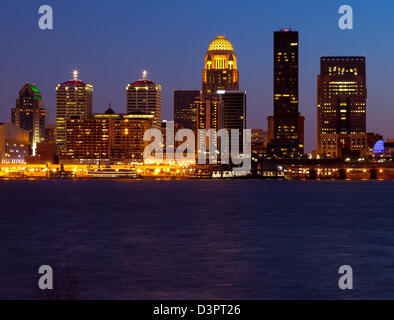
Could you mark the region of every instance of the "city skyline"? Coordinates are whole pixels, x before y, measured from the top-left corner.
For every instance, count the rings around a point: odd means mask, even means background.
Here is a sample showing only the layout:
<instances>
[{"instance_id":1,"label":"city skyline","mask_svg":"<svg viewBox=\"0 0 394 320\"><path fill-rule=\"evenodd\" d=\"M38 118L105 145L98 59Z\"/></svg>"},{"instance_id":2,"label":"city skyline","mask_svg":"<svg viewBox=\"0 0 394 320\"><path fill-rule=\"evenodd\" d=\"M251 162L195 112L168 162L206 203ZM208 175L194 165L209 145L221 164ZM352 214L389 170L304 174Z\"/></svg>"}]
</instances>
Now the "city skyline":
<instances>
[{"instance_id":1,"label":"city skyline","mask_svg":"<svg viewBox=\"0 0 394 320\"><path fill-rule=\"evenodd\" d=\"M381 49L383 36L375 46L368 45L368 39L373 38L374 32L387 32L390 28L381 28L391 24L391 20L372 21L366 18L378 9L352 1L355 17L355 30L342 32L337 25L339 1L328 4L313 4L300 0L295 5L286 0L287 7L276 10L278 5L267 7L254 1L247 2L240 12L240 19L231 24L225 21L222 15L217 15L211 26L207 27L200 24L195 27L190 26L180 31L171 24L165 26L165 32L153 32L156 28L164 23L163 18L156 19L161 9L165 15L167 9L159 2L148 5L141 4L141 10L153 9L151 17L147 17L147 39L133 33L136 37L121 38L126 31L118 26L142 23L141 18L133 14L133 19L127 19L119 10L119 23L112 19L97 31L89 22L90 18L82 19L88 4L75 5L72 12L63 5L49 1L55 11L55 30L46 32L41 31L36 26L38 2L33 1L20 10L12 4L6 4L4 24L14 15L25 15L14 34L14 38L0 55L7 61L3 75L7 80L1 88L0 93L4 98L0 114L0 121L9 122L9 108L15 104L16 93L26 81L36 84L41 92L53 124L55 113L55 85L76 68L80 71L80 77L95 87L93 107L94 112L104 112L110 100L116 113L125 113L126 104L124 90L125 85L138 79L143 69L147 69L152 80L163 85L163 119L173 119L173 90L190 90L200 88L201 64L207 45L218 34L225 34L233 44L237 52L240 75L240 90L246 90L248 95L248 128L267 128L266 117L272 113L272 64L273 32L287 26L300 32L300 112L306 117L305 130L306 153L316 148L316 77L319 73L320 56L366 56L368 72L367 131L382 133L386 139L393 136L391 121L392 117L390 96L392 83L391 75L392 65L384 66L386 52ZM22 63L18 60L24 56L16 50L18 37L26 37L32 35L39 46L34 52L29 51L29 56L35 63ZM179 10L197 18L202 13L203 5L196 5L196 11L188 4L189 12L184 4L180 4ZM76 37L74 42L79 45L78 50L58 43L61 39L72 34ZM97 3L92 11L93 17L116 9ZM252 9L260 9L265 22L258 22ZM82 35L97 34L94 38L82 40ZM219 0L209 14L213 16L219 6ZM291 16L291 9L301 13L296 17ZM232 13L236 19L233 9L227 8L225 13ZM325 37L319 37L319 33L324 32ZM306 14L311 18L304 22ZM187 22L182 16L179 22ZM26 39L26 46L30 43L31 39ZM393 3L387 2L387 6L392 7ZM381 73L385 79L380 80ZM248 13L251 18L247 22ZM8 32L6 40L10 37ZM267 17L276 12L272 17Z\"/></svg>"}]
</instances>

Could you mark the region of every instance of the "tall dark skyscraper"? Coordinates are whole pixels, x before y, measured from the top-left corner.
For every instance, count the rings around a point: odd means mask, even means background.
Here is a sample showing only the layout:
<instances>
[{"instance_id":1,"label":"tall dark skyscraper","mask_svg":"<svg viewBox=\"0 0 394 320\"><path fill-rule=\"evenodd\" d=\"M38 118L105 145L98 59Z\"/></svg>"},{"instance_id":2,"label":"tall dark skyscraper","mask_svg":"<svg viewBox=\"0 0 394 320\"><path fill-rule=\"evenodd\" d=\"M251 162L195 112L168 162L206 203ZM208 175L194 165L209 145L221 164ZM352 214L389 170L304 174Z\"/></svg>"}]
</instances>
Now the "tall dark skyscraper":
<instances>
[{"instance_id":1,"label":"tall dark skyscraper","mask_svg":"<svg viewBox=\"0 0 394 320\"><path fill-rule=\"evenodd\" d=\"M220 98L222 113L223 118L221 123L221 127L228 129L238 129L242 132L243 129L246 129L246 91L240 91L226 90L224 91L218 91Z\"/></svg>"},{"instance_id":2,"label":"tall dark skyscraper","mask_svg":"<svg viewBox=\"0 0 394 320\"><path fill-rule=\"evenodd\" d=\"M197 110L198 102L200 95L200 90L174 90L174 121L183 128L192 130L196 133L197 125Z\"/></svg>"},{"instance_id":3,"label":"tall dark skyscraper","mask_svg":"<svg viewBox=\"0 0 394 320\"><path fill-rule=\"evenodd\" d=\"M43 105L42 95L35 85L26 83L19 92L19 96L16 102L16 107L11 109L11 122L25 130L30 131L30 141L33 155L36 153L36 144L45 141L45 129L47 118L47 112Z\"/></svg>"},{"instance_id":4,"label":"tall dark skyscraper","mask_svg":"<svg viewBox=\"0 0 394 320\"><path fill-rule=\"evenodd\" d=\"M218 91L220 98L220 107L222 111L222 120L220 124L222 128L229 130L234 129L238 129L239 131L238 139L241 153L243 149L243 129L246 129L246 91L224 90L226 91ZM231 133L230 135L230 146L231 144Z\"/></svg>"},{"instance_id":5,"label":"tall dark skyscraper","mask_svg":"<svg viewBox=\"0 0 394 320\"><path fill-rule=\"evenodd\" d=\"M299 62L299 41L298 32L285 29L274 33L274 138L268 146L268 154L275 158L301 158L303 155L303 145L300 141L299 126L299 78Z\"/></svg>"},{"instance_id":6,"label":"tall dark skyscraper","mask_svg":"<svg viewBox=\"0 0 394 320\"><path fill-rule=\"evenodd\" d=\"M317 104L318 114L318 153L321 157L330 158L340 158L344 156L359 155L366 151L367 147L366 120L366 101L367 97L366 78L366 61L365 57L321 57L321 71L318 77L318 82L317 86L318 90Z\"/></svg>"}]
</instances>

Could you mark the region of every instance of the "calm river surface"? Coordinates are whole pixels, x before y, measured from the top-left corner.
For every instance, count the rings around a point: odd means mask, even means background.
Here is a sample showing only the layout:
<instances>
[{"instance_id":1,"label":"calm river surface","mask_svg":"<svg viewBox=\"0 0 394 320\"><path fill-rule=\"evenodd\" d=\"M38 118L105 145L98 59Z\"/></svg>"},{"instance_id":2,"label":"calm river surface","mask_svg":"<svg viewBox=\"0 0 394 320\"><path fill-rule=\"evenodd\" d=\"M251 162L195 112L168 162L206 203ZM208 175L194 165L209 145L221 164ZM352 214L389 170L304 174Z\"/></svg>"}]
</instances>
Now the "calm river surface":
<instances>
[{"instance_id":1,"label":"calm river surface","mask_svg":"<svg viewBox=\"0 0 394 320\"><path fill-rule=\"evenodd\" d=\"M66 180L26 181L2 181L0 186L0 299L41 299L43 293L37 289L39 265L51 265L54 271L55 290L70 281L77 284L78 296L92 299L325 299L394 298L394 181L305 181L221 180L139 181L78 181ZM354 271L354 291L342 292L338 287L338 270L341 265L351 265Z\"/></svg>"}]
</instances>

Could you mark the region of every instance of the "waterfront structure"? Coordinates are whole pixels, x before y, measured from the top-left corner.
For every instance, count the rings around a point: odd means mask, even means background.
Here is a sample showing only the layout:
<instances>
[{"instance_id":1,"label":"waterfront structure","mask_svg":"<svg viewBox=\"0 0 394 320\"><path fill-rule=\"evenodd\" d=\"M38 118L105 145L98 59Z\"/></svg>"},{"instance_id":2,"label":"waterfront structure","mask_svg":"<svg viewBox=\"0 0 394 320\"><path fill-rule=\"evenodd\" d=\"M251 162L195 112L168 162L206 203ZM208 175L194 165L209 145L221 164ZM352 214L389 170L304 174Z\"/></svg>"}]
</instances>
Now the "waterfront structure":
<instances>
[{"instance_id":1,"label":"waterfront structure","mask_svg":"<svg viewBox=\"0 0 394 320\"><path fill-rule=\"evenodd\" d=\"M56 153L57 147L55 142L43 142L37 144L37 151L35 156L31 156L25 157L25 162L28 164L55 164L58 162L57 151Z\"/></svg>"},{"instance_id":2,"label":"waterfront structure","mask_svg":"<svg viewBox=\"0 0 394 320\"><path fill-rule=\"evenodd\" d=\"M18 98L16 101L16 107L11 109L11 122L21 128L30 132L30 144L32 148L31 153L35 154L37 144L45 140L45 132L46 122L48 118L46 109L43 106L42 94L34 84L26 83L19 92Z\"/></svg>"},{"instance_id":3,"label":"waterfront structure","mask_svg":"<svg viewBox=\"0 0 394 320\"><path fill-rule=\"evenodd\" d=\"M30 139L29 135L30 131L23 129L15 124L11 123L0 123L0 155L1 163L5 164L18 163L24 163L24 158L29 155L30 143Z\"/></svg>"},{"instance_id":4,"label":"waterfront structure","mask_svg":"<svg viewBox=\"0 0 394 320\"><path fill-rule=\"evenodd\" d=\"M299 119L299 38L298 32L287 29L282 29L274 33L274 103L273 130L274 132L273 139L268 146L268 154L273 158L288 158L294 159L303 157L304 144L300 142Z\"/></svg>"},{"instance_id":5,"label":"waterfront structure","mask_svg":"<svg viewBox=\"0 0 394 320\"><path fill-rule=\"evenodd\" d=\"M174 120L176 125L183 128L193 130L191 131L196 132L197 126L197 109L200 96L201 92L200 90L174 90Z\"/></svg>"},{"instance_id":6,"label":"waterfront structure","mask_svg":"<svg viewBox=\"0 0 394 320\"><path fill-rule=\"evenodd\" d=\"M142 77L143 78L139 80L127 85L126 89L127 99L127 113L130 114L137 112L141 112L148 113L153 115L153 126L160 128L161 124L162 116L162 86L148 79L147 75L147 71L143 71Z\"/></svg>"},{"instance_id":7,"label":"waterfront structure","mask_svg":"<svg viewBox=\"0 0 394 320\"><path fill-rule=\"evenodd\" d=\"M67 121L73 117L87 118L92 115L93 93L93 86L85 83L78 78L78 71L73 71L73 79L57 85L56 88L56 142L60 149L64 148L66 141L66 127Z\"/></svg>"},{"instance_id":8,"label":"waterfront structure","mask_svg":"<svg viewBox=\"0 0 394 320\"><path fill-rule=\"evenodd\" d=\"M66 148L61 154L61 159L62 163L70 162L83 163L130 163L143 161L143 153L147 143L143 139L145 131L152 127L152 123L154 118L153 114L138 111L128 114L115 114L110 107L105 114L95 114L89 118L73 117L67 120L66 144Z\"/></svg>"},{"instance_id":9,"label":"waterfront structure","mask_svg":"<svg viewBox=\"0 0 394 320\"><path fill-rule=\"evenodd\" d=\"M317 88L318 93L317 97L318 129L318 155L322 158L339 158L355 156L356 157L363 156L368 148L368 138L366 130L366 101L367 97L366 78L366 61L365 57L321 57L321 66L320 75L318 75Z\"/></svg>"}]
</instances>

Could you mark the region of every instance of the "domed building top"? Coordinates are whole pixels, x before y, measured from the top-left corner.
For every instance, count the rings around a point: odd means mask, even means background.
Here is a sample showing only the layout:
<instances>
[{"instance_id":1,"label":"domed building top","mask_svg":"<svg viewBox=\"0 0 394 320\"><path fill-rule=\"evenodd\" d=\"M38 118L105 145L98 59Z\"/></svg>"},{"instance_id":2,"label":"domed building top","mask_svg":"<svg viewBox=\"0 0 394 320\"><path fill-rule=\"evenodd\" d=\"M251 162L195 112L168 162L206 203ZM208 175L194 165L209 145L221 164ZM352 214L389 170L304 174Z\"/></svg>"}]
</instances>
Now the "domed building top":
<instances>
[{"instance_id":1,"label":"domed building top","mask_svg":"<svg viewBox=\"0 0 394 320\"><path fill-rule=\"evenodd\" d=\"M225 36L217 36L216 39L211 42L209 46L208 51L234 51L234 50L233 46L229 40L227 40Z\"/></svg>"}]
</instances>

